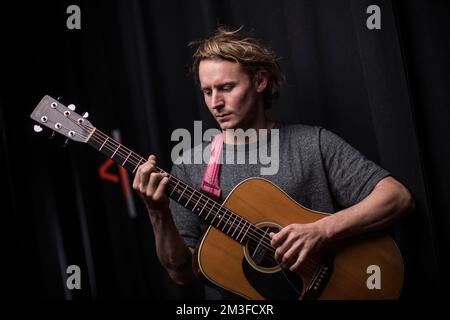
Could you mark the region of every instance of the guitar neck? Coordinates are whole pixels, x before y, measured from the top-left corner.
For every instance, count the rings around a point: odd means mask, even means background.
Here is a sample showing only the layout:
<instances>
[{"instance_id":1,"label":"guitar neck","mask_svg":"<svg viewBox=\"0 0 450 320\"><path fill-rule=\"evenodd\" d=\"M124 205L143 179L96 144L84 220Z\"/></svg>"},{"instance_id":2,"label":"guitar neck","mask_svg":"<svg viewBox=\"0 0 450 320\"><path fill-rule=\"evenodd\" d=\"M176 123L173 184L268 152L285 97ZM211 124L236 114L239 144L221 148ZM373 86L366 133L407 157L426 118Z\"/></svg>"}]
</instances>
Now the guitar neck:
<instances>
[{"instance_id":1,"label":"guitar neck","mask_svg":"<svg viewBox=\"0 0 450 320\"><path fill-rule=\"evenodd\" d=\"M256 230L256 227L248 221L229 210L225 208L219 203L190 186L174 176L169 174L169 181L166 192L170 198L199 216L204 221L208 224L216 228L242 244L246 242L248 233ZM99 130L94 129L87 142L90 145L129 171L134 174L140 165L144 164L147 160L121 144ZM163 173L166 171L156 167L157 172Z\"/></svg>"}]
</instances>

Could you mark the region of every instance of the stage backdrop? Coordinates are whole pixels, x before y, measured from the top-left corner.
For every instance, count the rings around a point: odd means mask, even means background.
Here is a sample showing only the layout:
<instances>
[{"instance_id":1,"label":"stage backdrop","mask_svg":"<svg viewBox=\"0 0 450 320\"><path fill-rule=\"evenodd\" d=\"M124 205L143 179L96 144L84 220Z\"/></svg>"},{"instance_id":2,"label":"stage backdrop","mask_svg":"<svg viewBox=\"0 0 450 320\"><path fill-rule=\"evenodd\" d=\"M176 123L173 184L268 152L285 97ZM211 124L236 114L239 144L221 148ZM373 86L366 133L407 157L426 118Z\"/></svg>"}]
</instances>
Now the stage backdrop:
<instances>
[{"instance_id":1,"label":"stage backdrop","mask_svg":"<svg viewBox=\"0 0 450 320\"><path fill-rule=\"evenodd\" d=\"M127 176L88 146L72 144L60 149L65 140L58 137L48 139L49 133L34 134L29 115L44 94L62 97L63 104L75 103L79 112L88 111L93 124L107 133L119 135L122 142L144 156L155 153L162 168L170 169L171 133L178 128L193 130L194 120L201 120L204 128L216 127L204 104L200 91L188 73L192 51L186 44L211 34L218 24L243 26L272 47L278 53L286 78L280 100L270 113L272 117L286 122L324 126L341 136L367 156L387 169L411 190L416 202L416 211L394 227L392 231L404 257L406 276L402 298L438 296L448 284L450 207L449 94L449 9L446 1L287 1L206 1L84 1L74 0L45 4L41 1L26 5L14 4L2 13L3 32L6 36L3 47L2 90L0 100L1 156L5 225L11 235L6 243L8 258L4 262L10 271L17 297L71 299L137 298L164 299L191 297L198 293L197 287L179 288L170 281L157 260L151 226L141 202L127 187ZM67 267L78 265L81 271L81 290L69 290L66 285ZM381 29L368 30L366 9L374 3L381 9ZM73 11L66 12L71 4L81 9L81 29L68 29L67 22Z\"/></svg>"}]
</instances>

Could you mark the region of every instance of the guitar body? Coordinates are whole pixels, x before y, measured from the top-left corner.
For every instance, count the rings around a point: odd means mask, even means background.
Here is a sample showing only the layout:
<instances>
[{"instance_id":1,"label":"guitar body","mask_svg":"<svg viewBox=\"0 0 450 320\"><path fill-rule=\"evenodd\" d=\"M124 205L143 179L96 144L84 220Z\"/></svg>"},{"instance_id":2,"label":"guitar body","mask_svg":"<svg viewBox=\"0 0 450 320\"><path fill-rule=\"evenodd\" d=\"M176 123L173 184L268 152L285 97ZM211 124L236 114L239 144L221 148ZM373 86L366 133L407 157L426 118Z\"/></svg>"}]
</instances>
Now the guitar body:
<instances>
[{"instance_id":1,"label":"guitar body","mask_svg":"<svg viewBox=\"0 0 450 320\"><path fill-rule=\"evenodd\" d=\"M322 275L324 281L320 282L321 274L316 270L301 271L302 267L294 273L276 265L263 267L253 261L250 250L214 227L209 227L197 250L196 264L199 270L212 283L248 299L302 299L308 297L307 290L310 284L319 288L315 295L310 297L317 299L398 299L403 283L403 262L397 246L389 236L376 234L341 241L330 248L324 263L327 274ZM307 209L298 204L279 188L265 179L250 178L237 185L224 202L223 206L258 226L277 226L281 228L293 223L311 223L328 215Z\"/></svg>"}]
</instances>

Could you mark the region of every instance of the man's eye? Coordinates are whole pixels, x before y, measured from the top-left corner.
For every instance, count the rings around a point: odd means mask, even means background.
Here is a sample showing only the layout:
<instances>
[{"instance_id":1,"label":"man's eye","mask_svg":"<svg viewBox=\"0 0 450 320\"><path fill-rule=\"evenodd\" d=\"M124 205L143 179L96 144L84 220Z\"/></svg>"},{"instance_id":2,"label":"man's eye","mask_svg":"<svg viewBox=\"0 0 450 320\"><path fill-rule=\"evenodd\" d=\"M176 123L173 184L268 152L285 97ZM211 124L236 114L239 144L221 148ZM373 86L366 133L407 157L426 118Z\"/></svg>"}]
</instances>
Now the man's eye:
<instances>
[{"instance_id":1,"label":"man's eye","mask_svg":"<svg viewBox=\"0 0 450 320\"><path fill-rule=\"evenodd\" d=\"M211 91L206 90L202 91L204 92L204 95L209 96L211 95Z\"/></svg>"},{"instance_id":2,"label":"man's eye","mask_svg":"<svg viewBox=\"0 0 450 320\"><path fill-rule=\"evenodd\" d=\"M221 89L224 91L230 91L234 88L231 86L225 86Z\"/></svg>"}]
</instances>

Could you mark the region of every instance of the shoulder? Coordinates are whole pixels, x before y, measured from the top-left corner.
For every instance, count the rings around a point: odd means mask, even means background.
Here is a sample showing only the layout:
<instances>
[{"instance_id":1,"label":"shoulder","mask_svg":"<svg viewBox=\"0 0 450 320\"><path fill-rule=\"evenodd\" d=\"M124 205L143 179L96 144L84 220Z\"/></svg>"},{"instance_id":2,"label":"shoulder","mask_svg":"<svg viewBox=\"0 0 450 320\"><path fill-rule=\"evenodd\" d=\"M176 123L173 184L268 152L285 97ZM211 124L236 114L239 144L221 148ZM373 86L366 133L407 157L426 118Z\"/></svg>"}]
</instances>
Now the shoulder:
<instances>
[{"instance_id":1,"label":"shoulder","mask_svg":"<svg viewBox=\"0 0 450 320\"><path fill-rule=\"evenodd\" d=\"M292 133L304 135L312 135L317 134L321 127L308 125L302 124L280 124L279 129L288 133Z\"/></svg>"},{"instance_id":2,"label":"shoulder","mask_svg":"<svg viewBox=\"0 0 450 320\"><path fill-rule=\"evenodd\" d=\"M319 126L314 126L302 124L279 124L280 134L280 138L284 140L290 141L299 142L310 144L317 144L319 141L321 132L323 128Z\"/></svg>"},{"instance_id":3,"label":"shoulder","mask_svg":"<svg viewBox=\"0 0 450 320\"><path fill-rule=\"evenodd\" d=\"M281 133L288 137L314 142L326 143L330 141L341 140L339 136L333 132L321 126L316 126L301 124L280 124L279 127Z\"/></svg>"}]
</instances>

